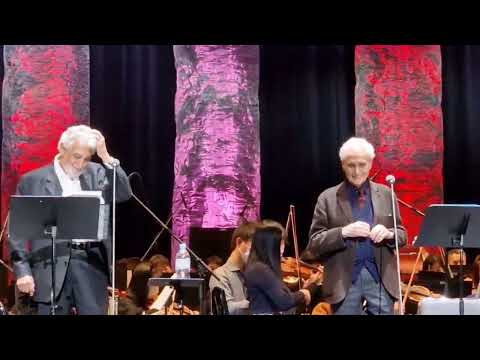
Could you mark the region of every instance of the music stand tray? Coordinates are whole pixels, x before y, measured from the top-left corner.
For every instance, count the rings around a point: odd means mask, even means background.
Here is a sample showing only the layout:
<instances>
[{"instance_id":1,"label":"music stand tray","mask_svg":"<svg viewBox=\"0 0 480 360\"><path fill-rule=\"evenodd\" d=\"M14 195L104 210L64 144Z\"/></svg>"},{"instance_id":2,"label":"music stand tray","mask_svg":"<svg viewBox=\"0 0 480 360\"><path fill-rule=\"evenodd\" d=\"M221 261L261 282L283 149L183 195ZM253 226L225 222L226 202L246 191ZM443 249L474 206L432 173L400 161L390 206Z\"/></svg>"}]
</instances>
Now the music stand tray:
<instances>
[{"instance_id":1,"label":"music stand tray","mask_svg":"<svg viewBox=\"0 0 480 360\"><path fill-rule=\"evenodd\" d=\"M427 209L425 219L422 225L420 233L417 240L414 244L415 247L424 247L435 246L447 248L458 248L462 250L465 248L480 248L480 206L472 204L448 204L436 205L432 205ZM460 315L464 315L463 288L463 266L460 266L460 274L459 278L460 284L460 292L459 311Z\"/></svg>"},{"instance_id":2,"label":"music stand tray","mask_svg":"<svg viewBox=\"0 0 480 360\"><path fill-rule=\"evenodd\" d=\"M9 237L23 239L28 241L45 240L51 239L52 243L52 251L51 255L52 267L51 302L51 314L55 315L55 258L55 245L56 239L87 239L92 241L103 240L105 231L103 218L104 212L101 208L99 197L85 197L37 196L21 196L15 195L11 197L10 206Z\"/></svg>"}]
</instances>

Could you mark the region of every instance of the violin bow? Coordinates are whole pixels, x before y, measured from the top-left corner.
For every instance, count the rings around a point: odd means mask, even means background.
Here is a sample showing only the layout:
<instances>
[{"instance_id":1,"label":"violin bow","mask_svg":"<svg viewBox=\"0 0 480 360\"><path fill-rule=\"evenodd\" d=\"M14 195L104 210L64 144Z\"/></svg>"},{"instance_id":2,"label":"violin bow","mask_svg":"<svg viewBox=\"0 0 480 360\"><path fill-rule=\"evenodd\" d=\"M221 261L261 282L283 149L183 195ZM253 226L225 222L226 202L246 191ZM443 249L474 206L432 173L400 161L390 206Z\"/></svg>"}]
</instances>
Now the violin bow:
<instances>
[{"instance_id":1,"label":"violin bow","mask_svg":"<svg viewBox=\"0 0 480 360\"><path fill-rule=\"evenodd\" d=\"M297 269L297 274L299 281L299 291L302 287L301 282L300 272L299 255L297 236L296 229L295 206L291 205L290 205L290 215L292 226L292 230L294 245L295 256Z\"/></svg>"},{"instance_id":2,"label":"violin bow","mask_svg":"<svg viewBox=\"0 0 480 360\"><path fill-rule=\"evenodd\" d=\"M410 290L415 272L416 269L420 258L422 254L424 248L422 247L420 247L418 252L416 260L411 274L410 277L405 293L401 306L402 306L402 311L405 307L407 298L408 298L408 294Z\"/></svg>"},{"instance_id":3,"label":"violin bow","mask_svg":"<svg viewBox=\"0 0 480 360\"><path fill-rule=\"evenodd\" d=\"M286 234L287 239L289 234L289 230L291 219L291 208L288 214L287 220L285 228Z\"/></svg>"},{"instance_id":4,"label":"violin bow","mask_svg":"<svg viewBox=\"0 0 480 360\"><path fill-rule=\"evenodd\" d=\"M445 248L440 247L441 258L444 266L448 271L450 279L453 279L453 275L452 271L448 262L448 258L446 253L444 249Z\"/></svg>"},{"instance_id":5,"label":"violin bow","mask_svg":"<svg viewBox=\"0 0 480 360\"><path fill-rule=\"evenodd\" d=\"M4 235L5 230L6 230L9 219L10 209L7 213L3 227L0 234L0 245L1 245ZM12 267L11 267L0 258L0 264L4 266L6 268L11 272L13 273L14 271Z\"/></svg>"}]
</instances>

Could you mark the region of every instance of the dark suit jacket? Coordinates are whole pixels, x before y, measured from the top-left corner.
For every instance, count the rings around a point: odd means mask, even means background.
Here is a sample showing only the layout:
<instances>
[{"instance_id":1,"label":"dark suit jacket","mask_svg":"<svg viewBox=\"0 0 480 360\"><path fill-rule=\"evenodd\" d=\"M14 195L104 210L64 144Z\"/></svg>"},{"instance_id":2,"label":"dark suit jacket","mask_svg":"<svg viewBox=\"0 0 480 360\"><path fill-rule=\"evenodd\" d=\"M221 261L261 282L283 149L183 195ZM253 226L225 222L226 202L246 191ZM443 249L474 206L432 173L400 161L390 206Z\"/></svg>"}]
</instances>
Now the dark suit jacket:
<instances>
[{"instance_id":1,"label":"dark suit jacket","mask_svg":"<svg viewBox=\"0 0 480 360\"><path fill-rule=\"evenodd\" d=\"M324 264L324 280L322 288L326 302L333 304L337 303L344 299L352 281L352 275L356 251L356 242L351 247L347 245L341 234L342 227L354 222L345 181L338 185L322 192L318 198L309 235L310 239L306 251ZM374 244L374 253L379 272L386 290L395 298L399 298L398 289L398 280L395 249L395 240L385 240L378 244ZM391 192L389 188L381 184L370 182L371 194L374 213L374 226L381 223L390 230L394 231L391 196ZM399 246L405 245L407 238L406 230L402 225L398 204L396 202L397 228Z\"/></svg>"},{"instance_id":2,"label":"dark suit jacket","mask_svg":"<svg viewBox=\"0 0 480 360\"><path fill-rule=\"evenodd\" d=\"M32 275L35 281L35 288L34 300L41 302L50 302L51 274L51 240L36 240L29 242L31 252L27 250L28 245L26 239L19 239L9 238L9 245L15 273L17 279L26 275ZM56 196L62 196L62 189L52 164L27 173L21 178L17 188L17 195ZM113 170L108 169L97 163L90 162L85 171L79 178L82 190L101 190L106 204L111 203L112 199ZM57 257L56 268L56 295L60 294L70 259L70 251L69 244L71 240L57 239L56 252ZM102 240L103 246L92 249L92 255L91 262L92 266L99 266L108 274L111 261L111 237ZM127 201L132 194L127 176L121 167L117 167L117 202ZM109 236L112 231L109 227ZM108 207L105 213L109 213ZM108 223L108 215L106 220Z\"/></svg>"}]
</instances>

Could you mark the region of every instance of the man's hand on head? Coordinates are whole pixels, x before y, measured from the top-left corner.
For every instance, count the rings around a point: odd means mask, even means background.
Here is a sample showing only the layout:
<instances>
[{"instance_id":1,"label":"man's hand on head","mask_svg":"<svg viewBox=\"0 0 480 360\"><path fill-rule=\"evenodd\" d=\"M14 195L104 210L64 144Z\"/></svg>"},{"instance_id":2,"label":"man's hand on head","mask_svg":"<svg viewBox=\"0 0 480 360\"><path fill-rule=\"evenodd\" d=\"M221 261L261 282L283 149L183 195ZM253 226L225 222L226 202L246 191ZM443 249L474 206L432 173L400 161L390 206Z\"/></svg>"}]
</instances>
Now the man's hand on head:
<instances>
[{"instance_id":1,"label":"man's hand on head","mask_svg":"<svg viewBox=\"0 0 480 360\"><path fill-rule=\"evenodd\" d=\"M96 152L103 162L109 164L113 161L113 159L109 154L107 150L105 138L98 130L92 129L92 133L96 136L97 142Z\"/></svg>"}]
</instances>

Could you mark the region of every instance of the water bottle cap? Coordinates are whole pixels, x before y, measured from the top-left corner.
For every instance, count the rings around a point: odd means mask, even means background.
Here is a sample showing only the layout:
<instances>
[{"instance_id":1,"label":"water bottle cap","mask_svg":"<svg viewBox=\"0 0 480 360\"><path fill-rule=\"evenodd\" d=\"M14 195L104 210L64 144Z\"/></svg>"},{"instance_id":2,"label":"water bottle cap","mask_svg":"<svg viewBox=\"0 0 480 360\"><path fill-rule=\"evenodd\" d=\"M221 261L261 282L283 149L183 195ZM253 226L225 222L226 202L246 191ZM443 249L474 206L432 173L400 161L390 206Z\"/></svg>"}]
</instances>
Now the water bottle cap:
<instances>
[{"instance_id":1,"label":"water bottle cap","mask_svg":"<svg viewBox=\"0 0 480 360\"><path fill-rule=\"evenodd\" d=\"M186 249L186 244L182 243L181 245L180 243L180 250L185 251Z\"/></svg>"}]
</instances>

